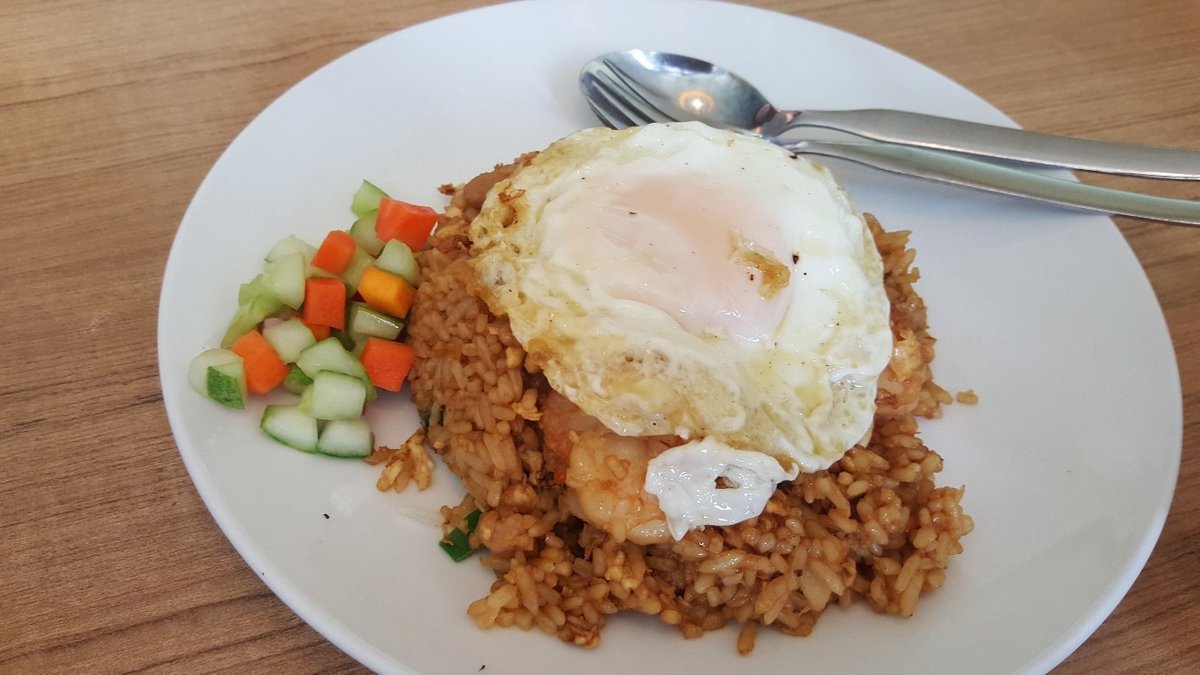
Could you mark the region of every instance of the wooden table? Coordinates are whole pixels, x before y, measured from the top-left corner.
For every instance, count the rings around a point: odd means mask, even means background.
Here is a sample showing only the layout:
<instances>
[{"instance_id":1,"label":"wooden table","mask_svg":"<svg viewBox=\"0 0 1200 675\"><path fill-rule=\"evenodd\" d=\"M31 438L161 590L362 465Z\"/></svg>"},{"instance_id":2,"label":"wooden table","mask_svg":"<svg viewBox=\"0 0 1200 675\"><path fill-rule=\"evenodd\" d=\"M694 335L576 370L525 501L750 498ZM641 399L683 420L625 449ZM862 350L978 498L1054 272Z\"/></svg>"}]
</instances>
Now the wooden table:
<instances>
[{"instance_id":1,"label":"wooden table","mask_svg":"<svg viewBox=\"0 0 1200 675\"><path fill-rule=\"evenodd\" d=\"M359 667L279 603L232 549L207 512L183 468L164 414L156 362L156 307L167 252L186 205L219 153L262 107L317 68L363 43L417 22L487 3L478 0L342 1L256 0L112 0L105 2L10 0L0 4L0 251L4 251L3 302L13 320L0 326L0 637L0 671L210 670L349 671ZM867 37L922 61L980 94L1028 128L1114 140L1200 148L1200 7L1195 0L1058 0L946 0L757 0L755 4L817 20ZM1157 291L1174 339L1183 384L1185 420L1182 474L1163 537L1131 592L1093 637L1060 667L1061 672L1180 672L1200 662L1200 297L1200 231L1117 219ZM1152 185L1162 195L1200 199L1200 183ZM1108 186L1137 187L1136 180L1093 179Z\"/></svg>"}]
</instances>

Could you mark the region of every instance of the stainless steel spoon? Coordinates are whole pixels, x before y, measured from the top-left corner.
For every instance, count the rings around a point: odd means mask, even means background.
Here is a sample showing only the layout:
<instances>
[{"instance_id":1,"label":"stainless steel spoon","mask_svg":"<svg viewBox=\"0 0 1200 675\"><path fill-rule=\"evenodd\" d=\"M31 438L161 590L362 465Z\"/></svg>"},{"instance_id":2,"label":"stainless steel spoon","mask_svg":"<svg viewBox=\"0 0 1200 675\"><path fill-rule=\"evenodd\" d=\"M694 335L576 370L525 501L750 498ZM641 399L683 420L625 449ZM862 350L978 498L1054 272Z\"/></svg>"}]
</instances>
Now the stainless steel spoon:
<instances>
[{"instance_id":1,"label":"stainless steel spoon","mask_svg":"<svg viewBox=\"0 0 1200 675\"><path fill-rule=\"evenodd\" d=\"M1033 138L1063 141L1058 151L994 152L988 149L995 140L967 138L975 128L998 132L1003 145L1012 133L1023 139L1027 132L895 111L853 111L845 113L782 112L770 105L758 91L741 79L707 62L676 55L633 50L602 55L584 66L579 82L591 108L608 127L619 128L650 123L695 120L757 134L796 152L842 158L884 170L962 186L1121 215L1195 225L1200 225L1200 203L1096 187L969 159L940 150L968 151L1006 159L1080 168L1085 163L1097 171L1096 162L1063 161L1062 148L1103 146L1166 152L1172 159L1168 169L1126 162L1120 172L1176 178L1200 178L1200 152L1126 146L1037 134ZM779 137L779 133L811 122L814 114L822 126L880 138L884 143L860 142L789 141ZM896 115L909 122L894 123L885 134L861 128L864 113L874 118ZM923 129L923 134L902 135L906 144L938 148L934 150L899 145L901 137L893 133L907 125ZM837 123L837 116L857 117L859 125ZM954 130L949 139L938 131L938 125L947 125Z\"/></svg>"}]
</instances>

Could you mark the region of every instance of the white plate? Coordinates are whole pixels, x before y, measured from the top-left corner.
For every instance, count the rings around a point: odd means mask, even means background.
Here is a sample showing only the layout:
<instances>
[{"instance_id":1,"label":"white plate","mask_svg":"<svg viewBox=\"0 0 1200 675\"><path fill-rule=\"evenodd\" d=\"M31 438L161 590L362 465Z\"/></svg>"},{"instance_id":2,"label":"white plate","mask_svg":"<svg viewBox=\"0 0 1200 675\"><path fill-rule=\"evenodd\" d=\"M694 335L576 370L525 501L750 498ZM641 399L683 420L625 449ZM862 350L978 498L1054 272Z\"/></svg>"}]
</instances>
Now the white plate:
<instances>
[{"instance_id":1,"label":"white plate","mask_svg":"<svg viewBox=\"0 0 1200 675\"><path fill-rule=\"evenodd\" d=\"M873 211L889 228L911 228L939 350L935 371L945 387L978 391L980 406L952 406L942 420L924 424L925 438L947 460L942 483L968 485L964 504L977 525L949 572L946 588L925 597L912 620L832 607L806 640L763 631L752 657L735 656L733 628L689 642L653 619L622 615L611 620L598 650L577 650L539 632L476 629L464 609L485 592L492 577L476 561L453 565L437 547L437 506L458 501L462 488L442 469L429 493L380 494L374 467L304 455L267 441L256 428L260 406L241 413L222 409L189 391L184 371L193 355L216 342L233 309L237 285L255 274L272 242L291 232L311 241L351 223L348 198L364 176L407 199L441 206L437 185L459 181L593 122L575 85L579 68L592 55L635 46L690 54L725 65L755 81L778 102L797 107L893 107L1011 125L1002 113L938 73L866 40L799 19L725 3L622 2L533 2L494 6L415 26L357 49L305 79L266 109L229 147L203 183L180 226L165 273L159 320L160 365L165 402L183 459L216 521L256 573L299 615L354 658L379 671L507 673L544 670L548 663L566 672L723 671L736 669L854 671L885 662L890 670L917 672L1043 671L1061 661L1099 625L1130 586L1152 549L1168 510L1181 452L1181 401L1176 364L1161 312L1139 264L1109 219L830 164L864 210ZM395 399L372 410L382 441L397 443L417 424L411 407Z\"/></svg>"}]
</instances>

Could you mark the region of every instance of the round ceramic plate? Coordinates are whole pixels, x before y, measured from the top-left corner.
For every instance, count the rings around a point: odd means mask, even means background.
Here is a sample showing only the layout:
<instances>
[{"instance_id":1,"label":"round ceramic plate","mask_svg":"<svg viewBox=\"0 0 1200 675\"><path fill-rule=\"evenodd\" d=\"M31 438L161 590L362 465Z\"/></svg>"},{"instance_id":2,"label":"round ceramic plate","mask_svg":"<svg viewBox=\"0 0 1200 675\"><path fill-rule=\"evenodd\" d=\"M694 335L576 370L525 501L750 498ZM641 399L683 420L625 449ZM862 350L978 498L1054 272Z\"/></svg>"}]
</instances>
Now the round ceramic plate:
<instances>
[{"instance_id":1,"label":"round ceramic plate","mask_svg":"<svg viewBox=\"0 0 1200 675\"><path fill-rule=\"evenodd\" d=\"M477 629L464 610L487 591L492 576L476 560L454 565L438 547L438 505L459 502L462 487L443 469L428 492L378 493L373 467L298 453L268 440L256 427L262 402L242 412L223 409L189 390L185 370L194 354L216 344L233 310L238 284L255 275L272 243L289 233L317 242L328 230L350 226L349 197L365 177L402 199L441 206L437 185L458 182L594 122L580 96L576 77L583 62L602 52L635 47L689 54L725 65L760 85L776 102L797 108L900 108L1000 124L1012 122L977 96L925 66L863 39L803 20L728 3L532 2L492 6L415 26L355 50L308 77L268 107L230 146L201 185L179 229L165 273L159 319L160 366L166 407L183 458L212 515L248 564L294 611L346 652L377 671L534 672L549 664L571 673L761 670L853 671L884 663L890 671L926 672L1046 671L1076 648L1118 603L1147 559L1168 510L1181 453L1181 402L1176 363L1161 312L1138 262L1109 219L911 180L837 163L829 164L863 209L875 213L890 229L910 229L938 347L935 375L950 390L974 388L979 406L950 406L944 418L923 424L925 440L945 457L944 484L966 484L965 507L977 523L941 590L925 597L911 620L875 614L865 607L828 609L809 638L792 638L764 629L751 657L736 656L734 627L689 641L654 619L624 614L611 619L599 648L587 652L536 631ZM379 441L396 445L417 427L416 413L399 395L372 406Z\"/></svg>"}]
</instances>

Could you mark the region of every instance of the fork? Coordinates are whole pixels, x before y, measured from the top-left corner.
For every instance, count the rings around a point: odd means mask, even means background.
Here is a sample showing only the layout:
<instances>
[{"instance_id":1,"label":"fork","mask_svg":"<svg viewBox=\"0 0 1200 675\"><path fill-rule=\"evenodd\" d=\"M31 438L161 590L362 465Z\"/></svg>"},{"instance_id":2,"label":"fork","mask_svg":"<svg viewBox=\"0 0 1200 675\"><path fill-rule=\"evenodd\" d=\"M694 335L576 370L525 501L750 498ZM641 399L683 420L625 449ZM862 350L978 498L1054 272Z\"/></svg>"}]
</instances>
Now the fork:
<instances>
[{"instance_id":1,"label":"fork","mask_svg":"<svg viewBox=\"0 0 1200 675\"><path fill-rule=\"evenodd\" d=\"M805 140L788 140L769 136L770 141L791 152L842 159L885 171L963 187L1111 214L1197 226L1200 222L1200 202L1162 197L1089 185L989 163L946 152L873 141L855 142ZM601 72L593 73L585 72L581 77L581 86L589 107L601 122L614 129L657 123L678 122L657 107L646 103L636 92Z\"/></svg>"}]
</instances>

